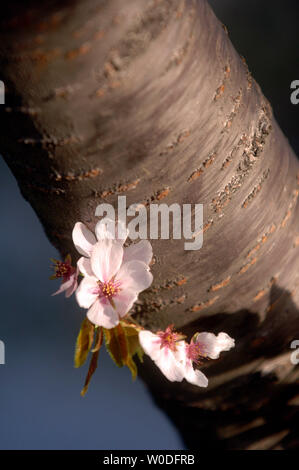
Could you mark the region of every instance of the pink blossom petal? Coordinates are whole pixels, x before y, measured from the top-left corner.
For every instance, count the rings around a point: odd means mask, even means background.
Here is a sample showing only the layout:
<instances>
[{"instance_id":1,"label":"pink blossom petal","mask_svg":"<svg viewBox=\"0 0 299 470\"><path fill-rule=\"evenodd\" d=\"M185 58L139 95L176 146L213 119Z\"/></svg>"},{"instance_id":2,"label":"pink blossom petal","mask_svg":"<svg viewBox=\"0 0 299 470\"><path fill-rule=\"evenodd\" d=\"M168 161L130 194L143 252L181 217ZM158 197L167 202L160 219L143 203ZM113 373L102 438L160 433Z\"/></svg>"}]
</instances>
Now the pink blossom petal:
<instances>
[{"instance_id":1,"label":"pink blossom petal","mask_svg":"<svg viewBox=\"0 0 299 470\"><path fill-rule=\"evenodd\" d=\"M91 266L90 258L82 257L78 260L77 265L78 267L80 272L85 276L93 277L94 275Z\"/></svg>"},{"instance_id":2,"label":"pink blossom petal","mask_svg":"<svg viewBox=\"0 0 299 470\"><path fill-rule=\"evenodd\" d=\"M207 387L208 385L208 380L206 376L199 370L195 370L192 365L192 364L190 360L190 364L186 364L185 367L184 376L187 381L192 384L195 385L202 387Z\"/></svg>"},{"instance_id":3,"label":"pink blossom petal","mask_svg":"<svg viewBox=\"0 0 299 470\"><path fill-rule=\"evenodd\" d=\"M122 262L123 254L123 249L122 245L118 242L114 240L108 239L104 239L97 242L94 246L91 257L91 266L93 271L97 278L103 282L108 282L116 274L120 267Z\"/></svg>"},{"instance_id":4,"label":"pink blossom petal","mask_svg":"<svg viewBox=\"0 0 299 470\"><path fill-rule=\"evenodd\" d=\"M73 273L67 281L62 282L58 290L51 295L54 296L52 295L62 294L60 293L66 291L65 295L66 297L70 297L75 291L77 288L78 284L77 280L78 276L78 269Z\"/></svg>"},{"instance_id":5,"label":"pink blossom petal","mask_svg":"<svg viewBox=\"0 0 299 470\"><path fill-rule=\"evenodd\" d=\"M139 332L139 341L145 353L150 356L153 361L154 361L159 357L161 349L161 341L159 337L155 334L147 330L143 330Z\"/></svg>"},{"instance_id":6,"label":"pink blossom petal","mask_svg":"<svg viewBox=\"0 0 299 470\"><path fill-rule=\"evenodd\" d=\"M119 316L121 317L125 316L132 307L137 298L138 297L136 292L128 290L123 291L122 289L120 292L116 294L113 298L113 301L115 305L115 308Z\"/></svg>"},{"instance_id":7,"label":"pink blossom petal","mask_svg":"<svg viewBox=\"0 0 299 470\"><path fill-rule=\"evenodd\" d=\"M120 221L116 222L110 219L105 218L97 223L95 229L95 233L98 240L99 241L106 238L115 240L123 244L127 237L129 232L124 223Z\"/></svg>"},{"instance_id":8,"label":"pink blossom petal","mask_svg":"<svg viewBox=\"0 0 299 470\"><path fill-rule=\"evenodd\" d=\"M207 377L199 370L195 370L193 367L192 360L188 358L187 353L187 347L186 349L187 343L184 341L180 341L176 343L176 348L175 355L177 359L181 362L184 372L184 378L190 383L202 387L207 387L208 383Z\"/></svg>"},{"instance_id":9,"label":"pink blossom petal","mask_svg":"<svg viewBox=\"0 0 299 470\"><path fill-rule=\"evenodd\" d=\"M184 377L184 369L182 364L177 359L174 352L172 352L169 348L165 347L161 348L161 341L159 337L151 332L146 330L139 331L139 340L142 347L145 353L150 356L168 380L173 381L182 381Z\"/></svg>"},{"instance_id":10,"label":"pink blossom petal","mask_svg":"<svg viewBox=\"0 0 299 470\"><path fill-rule=\"evenodd\" d=\"M235 346L235 342L233 338L223 332L219 333L216 337L213 333L205 332L197 334L195 342L199 343L203 346L203 350L205 354L209 357L213 359L217 359L222 351L227 351L231 349L231 348Z\"/></svg>"},{"instance_id":11,"label":"pink blossom petal","mask_svg":"<svg viewBox=\"0 0 299 470\"><path fill-rule=\"evenodd\" d=\"M74 292L76 291L78 284L77 282L73 284L70 288L66 290L65 297L67 298L71 297Z\"/></svg>"},{"instance_id":12,"label":"pink blossom petal","mask_svg":"<svg viewBox=\"0 0 299 470\"><path fill-rule=\"evenodd\" d=\"M140 261L130 261L121 265L120 269L116 276L116 281L121 281L121 288L124 290L130 290L134 291L138 293L148 288L152 284L153 277L149 270L147 265Z\"/></svg>"},{"instance_id":13,"label":"pink blossom petal","mask_svg":"<svg viewBox=\"0 0 299 470\"><path fill-rule=\"evenodd\" d=\"M163 347L160 351L161 351L159 357L155 361L156 364L169 381L182 381L184 377L184 369L182 365L175 357L174 353L167 347Z\"/></svg>"},{"instance_id":14,"label":"pink blossom petal","mask_svg":"<svg viewBox=\"0 0 299 470\"><path fill-rule=\"evenodd\" d=\"M186 353L186 349L187 343L183 340L176 342L176 346L175 355L178 360L185 364L188 359Z\"/></svg>"},{"instance_id":15,"label":"pink blossom petal","mask_svg":"<svg viewBox=\"0 0 299 470\"><path fill-rule=\"evenodd\" d=\"M82 223L81 222L77 222L74 227L72 234L73 241L76 248L79 253L85 256L89 257L91 254L93 246L96 242L96 239L92 232Z\"/></svg>"},{"instance_id":16,"label":"pink blossom petal","mask_svg":"<svg viewBox=\"0 0 299 470\"><path fill-rule=\"evenodd\" d=\"M77 277L78 279L79 270L77 269L75 273L71 276L72 281L72 285L66 290L66 295L65 293L66 298L68 298L74 293L78 286Z\"/></svg>"},{"instance_id":17,"label":"pink blossom petal","mask_svg":"<svg viewBox=\"0 0 299 470\"><path fill-rule=\"evenodd\" d=\"M76 298L78 303L80 307L87 308L89 308L95 301L98 296L98 294L94 292L97 290L98 286L96 278L92 277L84 277L76 291Z\"/></svg>"},{"instance_id":18,"label":"pink blossom petal","mask_svg":"<svg viewBox=\"0 0 299 470\"><path fill-rule=\"evenodd\" d=\"M66 281L61 283L61 284L58 290L54 293L51 295L53 296L57 295L65 291L71 287L72 287L74 281L73 280L73 276L72 276Z\"/></svg>"},{"instance_id":19,"label":"pink blossom petal","mask_svg":"<svg viewBox=\"0 0 299 470\"><path fill-rule=\"evenodd\" d=\"M148 240L142 240L136 244L132 244L128 247L124 249L123 263L125 263L129 261L136 260L144 262L148 266L153 256L152 246Z\"/></svg>"},{"instance_id":20,"label":"pink blossom petal","mask_svg":"<svg viewBox=\"0 0 299 470\"><path fill-rule=\"evenodd\" d=\"M119 322L119 318L116 312L109 302L103 302L99 299L97 299L90 308L87 313L88 319L94 324L109 329L115 327Z\"/></svg>"}]
</instances>

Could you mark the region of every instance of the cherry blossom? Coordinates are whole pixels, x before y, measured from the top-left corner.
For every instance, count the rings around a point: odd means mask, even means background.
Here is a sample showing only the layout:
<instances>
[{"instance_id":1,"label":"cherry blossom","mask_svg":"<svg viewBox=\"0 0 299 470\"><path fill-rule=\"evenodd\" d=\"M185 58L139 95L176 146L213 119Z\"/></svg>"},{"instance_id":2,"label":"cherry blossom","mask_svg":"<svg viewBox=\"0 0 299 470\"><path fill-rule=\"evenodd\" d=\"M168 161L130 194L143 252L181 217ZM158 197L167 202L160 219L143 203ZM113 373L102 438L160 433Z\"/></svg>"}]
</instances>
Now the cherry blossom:
<instances>
[{"instance_id":1,"label":"cherry blossom","mask_svg":"<svg viewBox=\"0 0 299 470\"><path fill-rule=\"evenodd\" d=\"M110 239L120 243L123 245L128 235L128 231L123 223L119 221L116 225L110 218L106 222L100 221L96 224L95 231L96 237L82 222L77 222L74 227L72 235L74 244L79 253L83 255L86 258L90 258L94 245L99 241L106 239ZM124 248L123 257L123 263L134 260L138 260L143 262L148 265L152 258L153 254L151 244L146 240L141 240L139 243L132 244L128 247ZM78 261L78 265L80 270L83 275L94 275L90 269L90 263L82 257ZM113 229L113 224L115 225L115 229Z\"/></svg>"},{"instance_id":2,"label":"cherry blossom","mask_svg":"<svg viewBox=\"0 0 299 470\"><path fill-rule=\"evenodd\" d=\"M221 351L228 351L235 346L235 342L228 334L221 332L217 335L210 332L196 333L188 344L185 340L185 336L175 331L171 324L165 330L155 333L145 330L132 318L126 317L140 293L151 285L153 278L149 267L153 254L151 244L146 239L125 247L128 231L122 222L115 222L106 217L96 224L94 234L81 221L75 224L72 235L74 244L80 255L76 268L72 266L70 254L64 261L54 260L54 274L51 279L62 278L62 284L54 296L64 291L67 298L74 292L79 306L87 310L87 317L82 324L76 345L75 366L83 365L92 346L81 338L97 331L96 347L100 347L104 337L109 354L119 366L119 341L126 341L130 347L124 348L121 364L129 367L134 378L137 370L132 356L137 355L142 358L142 349L155 363L169 381L178 382L185 380L194 385L201 387L208 387L208 379L200 369L204 359L218 359ZM86 384L83 390L85 394L91 376L94 371L94 354L98 354L99 348L91 350L93 355L91 361ZM104 335L102 328L95 330L94 325L109 329L117 328ZM77 279L80 272L83 277L78 287ZM113 352L113 342L117 350Z\"/></svg>"},{"instance_id":3,"label":"cherry blossom","mask_svg":"<svg viewBox=\"0 0 299 470\"><path fill-rule=\"evenodd\" d=\"M140 292L148 288L152 282L152 274L150 273L148 264L152 256L152 249L150 243L144 240L128 248L123 248L122 240L107 238L103 238L94 244L90 250L85 244L85 253L90 253L90 258L84 257L80 258L78 262L78 267L80 271L84 276L76 292L76 297L80 306L88 309L87 315L90 321L96 325L111 328L115 327L119 322L119 318L124 317L137 299ZM82 249L83 244L79 245Z\"/></svg>"},{"instance_id":4,"label":"cherry blossom","mask_svg":"<svg viewBox=\"0 0 299 470\"><path fill-rule=\"evenodd\" d=\"M181 355L178 352L178 344L179 346L184 342L179 340L183 337L173 331L173 326L170 326L164 331L159 331L155 334L147 330L141 330L139 333L139 341L145 353L151 357L151 358L169 381L182 381L184 377L184 367L180 359Z\"/></svg>"},{"instance_id":5,"label":"cherry blossom","mask_svg":"<svg viewBox=\"0 0 299 470\"><path fill-rule=\"evenodd\" d=\"M140 343L146 354L148 354L167 378L171 381L181 381L185 379L190 383L202 387L207 387L208 383L208 379L198 368L194 369L194 364L198 366L203 358L217 359L222 351L227 351L234 346L234 341L230 336L223 332L219 333L217 337L212 333L205 332L196 334L189 344L183 340L181 340L181 336L174 332L172 327L168 327L164 332L159 332L155 334L149 331L145 330L140 331L139 336Z\"/></svg>"},{"instance_id":6,"label":"cherry blossom","mask_svg":"<svg viewBox=\"0 0 299 470\"><path fill-rule=\"evenodd\" d=\"M123 244L128 236L128 231L123 223L119 221L116 225L110 218L105 221L99 221L96 225L95 230L95 234L90 231L83 223L77 222L74 227L72 234L73 241L76 248L78 252L82 255L86 257L90 257L92 252L93 247L96 243L96 242L106 238L115 240Z\"/></svg>"},{"instance_id":7,"label":"cherry blossom","mask_svg":"<svg viewBox=\"0 0 299 470\"><path fill-rule=\"evenodd\" d=\"M56 292L52 294L53 296L61 293L65 291L65 296L70 297L74 292L77 288L78 284L77 280L79 272L79 269L72 266L71 261L71 256L67 255L64 262L58 260L52 259L54 266L54 274L49 279L57 279L62 278L62 282L60 288Z\"/></svg>"},{"instance_id":8,"label":"cherry blossom","mask_svg":"<svg viewBox=\"0 0 299 470\"><path fill-rule=\"evenodd\" d=\"M234 340L230 336L223 332L219 333L217 336L212 333L206 332L201 333L196 333L189 344L185 342L178 348L178 356L184 368L184 378L190 383L202 387L207 387L208 383L208 379L198 368L194 368L194 366L200 366L202 359L206 358L217 359L222 351L228 351L235 345Z\"/></svg>"}]
</instances>

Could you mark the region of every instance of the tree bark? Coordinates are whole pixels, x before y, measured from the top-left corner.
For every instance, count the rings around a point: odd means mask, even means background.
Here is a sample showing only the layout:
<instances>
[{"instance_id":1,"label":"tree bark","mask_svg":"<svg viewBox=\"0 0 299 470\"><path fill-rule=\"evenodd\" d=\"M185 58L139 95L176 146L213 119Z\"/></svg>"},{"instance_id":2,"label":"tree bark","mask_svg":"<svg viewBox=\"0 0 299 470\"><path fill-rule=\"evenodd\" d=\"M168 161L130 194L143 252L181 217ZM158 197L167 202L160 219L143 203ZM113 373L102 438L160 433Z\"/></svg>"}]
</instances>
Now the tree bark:
<instances>
[{"instance_id":1,"label":"tree bark","mask_svg":"<svg viewBox=\"0 0 299 470\"><path fill-rule=\"evenodd\" d=\"M188 335L198 330L225 331L236 339L236 347L218 361L205 364L204 371L210 379L208 390L200 389L184 383L168 383L148 360L140 371L157 402L175 422L190 448L293 448L299 443L294 424L298 418L298 368L290 362L290 342L296 338L299 314L299 204L299 163L273 118L271 108L246 66L231 44L225 27L219 23L205 0L140 0L80 1L70 0L62 2L32 2L25 7L21 2L13 2L3 14L0 45L1 77L6 87L6 104L1 107L1 152L16 178L21 191L38 215L49 239L63 255L74 252L71 235L75 221L82 221L92 229L96 221L94 214L97 205L105 201L116 205L118 195L126 195L128 203L202 203L204 207L204 243L200 251L184 251L183 240L154 240L153 286L142 295L134 310L137 320L154 331L172 323Z\"/></svg>"}]
</instances>

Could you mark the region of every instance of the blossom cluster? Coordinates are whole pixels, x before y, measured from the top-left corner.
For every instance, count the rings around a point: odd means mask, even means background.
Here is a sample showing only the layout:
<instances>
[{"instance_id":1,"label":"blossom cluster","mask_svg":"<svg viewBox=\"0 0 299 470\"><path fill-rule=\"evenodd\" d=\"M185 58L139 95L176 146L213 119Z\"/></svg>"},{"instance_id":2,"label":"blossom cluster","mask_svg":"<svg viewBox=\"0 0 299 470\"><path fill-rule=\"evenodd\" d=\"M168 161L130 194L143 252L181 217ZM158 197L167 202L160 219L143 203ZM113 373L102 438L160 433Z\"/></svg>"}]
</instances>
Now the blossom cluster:
<instances>
[{"instance_id":1,"label":"blossom cluster","mask_svg":"<svg viewBox=\"0 0 299 470\"><path fill-rule=\"evenodd\" d=\"M180 381L184 379L194 385L204 387L208 386L208 378L198 369L204 359L217 359L222 351L227 351L234 347L234 340L226 333L220 332L217 336L210 332L195 333L190 342L186 342L184 336L176 332L171 324L165 330L154 333L143 328L131 318L130 311L137 300L139 293L147 289L152 284L153 278L150 268L153 252L149 240L142 240L127 247L124 244L128 235L126 228L119 221L116 225L110 220L101 220L95 227L95 233L91 232L83 223L77 222L74 227L72 236L75 247L81 256L74 267L68 254L64 262L54 260L54 274L51 279L62 278L60 289L52 295L64 292L67 298L74 293L79 306L87 310L87 317L82 324L76 346L75 363L77 367L84 363L90 350L94 354L83 393L87 390L89 380L94 370L100 347L104 337L108 351L118 365L127 365L135 377L137 369L132 357L136 353L142 360L142 354L146 352L169 381ZM97 345L91 350L94 340Z\"/></svg>"}]
</instances>

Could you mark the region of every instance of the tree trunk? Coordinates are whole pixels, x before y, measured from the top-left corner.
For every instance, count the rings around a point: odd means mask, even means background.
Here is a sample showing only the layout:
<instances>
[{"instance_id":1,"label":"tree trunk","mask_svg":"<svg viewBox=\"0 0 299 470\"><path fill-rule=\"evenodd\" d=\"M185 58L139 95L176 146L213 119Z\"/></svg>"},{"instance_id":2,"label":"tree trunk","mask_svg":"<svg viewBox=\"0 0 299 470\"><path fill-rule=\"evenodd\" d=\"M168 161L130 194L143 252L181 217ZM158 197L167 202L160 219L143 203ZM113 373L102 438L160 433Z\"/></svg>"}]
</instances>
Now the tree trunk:
<instances>
[{"instance_id":1,"label":"tree trunk","mask_svg":"<svg viewBox=\"0 0 299 470\"><path fill-rule=\"evenodd\" d=\"M76 220L94 228L96 206L104 201L117 205L117 195L125 195L128 203L202 203L204 207L204 242L200 251L184 251L183 240L157 240L152 242L155 257L153 286L145 292L135 310L136 317L146 327L155 330L172 323L187 335L198 330L225 331L236 339L236 347L217 361L206 364L204 370L210 381L208 389L199 389L186 383L168 383L148 360L141 373L158 403L176 423L188 446L195 448L293 448L298 442L294 425L298 417L298 369L290 361L290 342L296 338L299 313L299 204L299 164L273 117L270 106L248 70L245 62L232 47L225 28L218 21L205 0L130 0L126 1L70 0L62 2L31 2L30 7L15 1L2 16L0 51L2 79L6 87L6 104L1 107L1 153L17 179L22 193L38 214L48 237L63 255L73 251L71 232Z\"/></svg>"}]
</instances>

